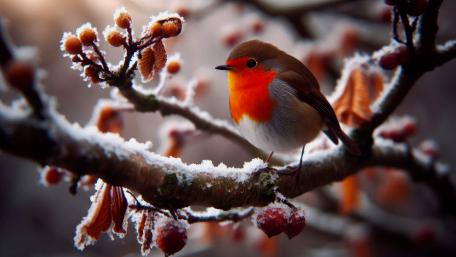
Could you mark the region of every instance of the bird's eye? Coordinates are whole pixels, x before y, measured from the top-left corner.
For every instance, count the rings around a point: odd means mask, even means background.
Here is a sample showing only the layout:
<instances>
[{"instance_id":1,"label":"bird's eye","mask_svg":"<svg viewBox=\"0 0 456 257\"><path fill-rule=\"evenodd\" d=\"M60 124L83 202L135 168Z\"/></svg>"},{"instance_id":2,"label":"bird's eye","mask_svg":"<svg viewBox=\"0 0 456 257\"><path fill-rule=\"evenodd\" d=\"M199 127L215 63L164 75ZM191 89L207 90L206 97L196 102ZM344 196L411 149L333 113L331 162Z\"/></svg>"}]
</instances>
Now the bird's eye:
<instances>
[{"instance_id":1,"label":"bird's eye","mask_svg":"<svg viewBox=\"0 0 456 257\"><path fill-rule=\"evenodd\" d=\"M251 58L252 59L248 59L247 63L246 61L246 66L249 68L253 68L257 65L257 61L255 59Z\"/></svg>"}]
</instances>

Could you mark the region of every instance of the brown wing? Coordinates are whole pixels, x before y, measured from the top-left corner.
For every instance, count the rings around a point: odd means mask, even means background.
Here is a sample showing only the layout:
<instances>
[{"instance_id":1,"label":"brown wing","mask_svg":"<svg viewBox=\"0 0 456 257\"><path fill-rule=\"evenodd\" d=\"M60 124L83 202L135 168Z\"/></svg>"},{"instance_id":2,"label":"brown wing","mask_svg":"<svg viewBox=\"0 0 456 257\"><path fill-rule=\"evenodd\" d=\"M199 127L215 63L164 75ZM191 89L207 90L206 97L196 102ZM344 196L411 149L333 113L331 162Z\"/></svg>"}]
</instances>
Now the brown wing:
<instances>
[{"instance_id":1,"label":"brown wing","mask_svg":"<svg viewBox=\"0 0 456 257\"><path fill-rule=\"evenodd\" d=\"M308 104L317 110L321 115L326 126L325 133L336 145L338 142L339 137L347 147L350 152L357 155L360 153L358 148L341 129L335 113L332 107L325 97L320 91L317 81L308 69L301 63L302 69L301 67L302 72L298 73L292 69L280 73L277 77L291 86L296 90L298 99Z\"/></svg>"}]
</instances>

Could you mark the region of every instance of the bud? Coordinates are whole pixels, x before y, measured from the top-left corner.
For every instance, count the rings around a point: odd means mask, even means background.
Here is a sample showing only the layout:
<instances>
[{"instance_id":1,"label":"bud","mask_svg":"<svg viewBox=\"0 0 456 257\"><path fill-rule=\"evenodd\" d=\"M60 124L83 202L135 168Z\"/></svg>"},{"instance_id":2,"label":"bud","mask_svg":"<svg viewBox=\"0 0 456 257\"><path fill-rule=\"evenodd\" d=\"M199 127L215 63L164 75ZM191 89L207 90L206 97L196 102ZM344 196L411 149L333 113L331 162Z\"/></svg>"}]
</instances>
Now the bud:
<instances>
[{"instance_id":1,"label":"bud","mask_svg":"<svg viewBox=\"0 0 456 257\"><path fill-rule=\"evenodd\" d=\"M380 57L379 64L383 69L390 70L394 69L398 66L406 62L408 58L408 50L406 46L401 45L395 49L391 52L384 55Z\"/></svg>"},{"instance_id":2,"label":"bud","mask_svg":"<svg viewBox=\"0 0 456 257\"><path fill-rule=\"evenodd\" d=\"M99 110L97 118L96 123L97 128L102 132L106 133L107 132L117 133L120 134L123 128L123 122L122 117L119 111L114 109L112 106L106 105L107 106L102 106Z\"/></svg>"},{"instance_id":3,"label":"bud","mask_svg":"<svg viewBox=\"0 0 456 257\"><path fill-rule=\"evenodd\" d=\"M100 82L101 81L99 77L99 73L100 73L99 69L96 66L90 65L84 67L83 75L88 78L91 83L95 84Z\"/></svg>"},{"instance_id":4,"label":"bud","mask_svg":"<svg viewBox=\"0 0 456 257\"><path fill-rule=\"evenodd\" d=\"M228 47L231 47L238 43L243 36L243 34L241 30L239 28L235 27L226 27L222 33L222 34L221 38L224 45Z\"/></svg>"},{"instance_id":5,"label":"bud","mask_svg":"<svg viewBox=\"0 0 456 257\"><path fill-rule=\"evenodd\" d=\"M62 41L62 49L70 54L78 54L82 52L82 45L80 39L74 35L70 34L66 34L68 35L64 35L64 37Z\"/></svg>"},{"instance_id":6,"label":"bud","mask_svg":"<svg viewBox=\"0 0 456 257\"><path fill-rule=\"evenodd\" d=\"M92 44L96 42L97 40L97 33L95 29L95 28L92 27L90 23L88 23L83 25L77 30L77 34L79 38L79 39L82 43L82 44L87 46Z\"/></svg>"},{"instance_id":7,"label":"bud","mask_svg":"<svg viewBox=\"0 0 456 257\"><path fill-rule=\"evenodd\" d=\"M21 91L25 91L33 87L34 83L35 76L33 67L31 65L21 62L15 61L11 61L5 69L5 78L11 87L15 88Z\"/></svg>"},{"instance_id":8,"label":"bud","mask_svg":"<svg viewBox=\"0 0 456 257\"><path fill-rule=\"evenodd\" d=\"M304 228L306 222L303 210L293 209L292 210L288 218L287 224L285 228L285 233L288 237L290 239L301 233Z\"/></svg>"},{"instance_id":9,"label":"bud","mask_svg":"<svg viewBox=\"0 0 456 257\"><path fill-rule=\"evenodd\" d=\"M118 47L124 45L126 41L124 35L118 31L114 30L113 30L105 34L105 40L111 45L115 47Z\"/></svg>"},{"instance_id":10,"label":"bud","mask_svg":"<svg viewBox=\"0 0 456 257\"><path fill-rule=\"evenodd\" d=\"M287 223L286 214L283 208L277 207L266 207L257 214L256 219L257 227L267 234L267 236L270 237L278 235L284 231Z\"/></svg>"},{"instance_id":11,"label":"bud","mask_svg":"<svg viewBox=\"0 0 456 257\"><path fill-rule=\"evenodd\" d=\"M185 246L187 239L187 233L185 223L181 221L171 219L167 219L167 220L159 222L159 224L156 224L155 235L156 235L155 240L155 244L158 248L164 252L166 256L171 255L181 250Z\"/></svg>"},{"instance_id":12,"label":"bud","mask_svg":"<svg viewBox=\"0 0 456 257\"><path fill-rule=\"evenodd\" d=\"M181 32L182 28L182 21L178 18L171 18L167 20L165 20L162 24L162 29L164 38L167 38L176 36Z\"/></svg>"},{"instance_id":13,"label":"bud","mask_svg":"<svg viewBox=\"0 0 456 257\"><path fill-rule=\"evenodd\" d=\"M174 61L169 62L166 67L168 73L171 74L175 74L180 71L181 66L180 62L176 60L172 60Z\"/></svg>"},{"instance_id":14,"label":"bud","mask_svg":"<svg viewBox=\"0 0 456 257\"><path fill-rule=\"evenodd\" d=\"M264 28L264 23L262 19L256 15L252 15L247 18L247 25L252 32L256 34L263 32Z\"/></svg>"},{"instance_id":15,"label":"bud","mask_svg":"<svg viewBox=\"0 0 456 257\"><path fill-rule=\"evenodd\" d=\"M132 20L130 15L126 9L124 8L119 8L114 14L114 20L116 25L121 28L126 29L130 27L131 26L131 22Z\"/></svg>"},{"instance_id":16,"label":"bud","mask_svg":"<svg viewBox=\"0 0 456 257\"><path fill-rule=\"evenodd\" d=\"M158 22L153 22L150 26L149 30L150 32L151 37L158 37L162 35L163 34L162 25Z\"/></svg>"},{"instance_id":17,"label":"bud","mask_svg":"<svg viewBox=\"0 0 456 257\"><path fill-rule=\"evenodd\" d=\"M184 18L188 18L190 14L190 10L185 6L178 6L174 8L176 13L180 16Z\"/></svg>"}]
</instances>

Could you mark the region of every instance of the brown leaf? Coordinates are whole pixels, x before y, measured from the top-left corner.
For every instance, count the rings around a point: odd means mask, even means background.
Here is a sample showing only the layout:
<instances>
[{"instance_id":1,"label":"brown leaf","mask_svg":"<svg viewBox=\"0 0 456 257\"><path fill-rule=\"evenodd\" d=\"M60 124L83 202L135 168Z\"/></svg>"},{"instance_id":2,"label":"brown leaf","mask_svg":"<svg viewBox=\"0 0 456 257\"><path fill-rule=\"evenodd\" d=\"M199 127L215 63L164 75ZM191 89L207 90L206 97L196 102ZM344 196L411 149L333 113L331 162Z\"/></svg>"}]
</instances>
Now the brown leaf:
<instances>
[{"instance_id":1,"label":"brown leaf","mask_svg":"<svg viewBox=\"0 0 456 257\"><path fill-rule=\"evenodd\" d=\"M91 213L92 215L90 216L86 225L87 234L93 238L98 239L99 235L103 232L107 231L111 224L112 218L110 210L111 200L110 191L111 185L105 183L101 190L102 190L100 196L94 204L96 205L95 211Z\"/></svg>"},{"instance_id":2,"label":"brown leaf","mask_svg":"<svg viewBox=\"0 0 456 257\"><path fill-rule=\"evenodd\" d=\"M379 203L384 204L392 205L397 204L397 205L402 204L406 200L409 195L408 183L408 179L406 175L402 172L394 169L387 169L383 171L384 175L381 182L376 190L376 199Z\"/></svg>"},{"instance_id":3,"label":"brown leaf","mask_svg":"<svg viewBox=\"0 0 456 257\"><path fill-rule=\"evenodd\" d=\"M110 193L111 185L104 183L96 193L95 198L88 212L88 214L78 226L76 230L75 244L78 249L83 249L87 245L91 244L98 239L101 233L107 231L111 225L112 221L111 210L111 197Z\"/></svg>"},{"instance_id":4,"label":"brown leaf","mask_svg":"<svg viewBox=\"0 0 456 257\"><path fill-rule=\"evenodd\" d=\"M153 79L154 71L155 57L154 50L150 47L148 47L141 52L141 58L138 59L138 69L142 77L143 81L147 82Z\"/></svg>"},{"instance_id":5,"label":"brown leaf","mask_svg":"<svg viewBox=\"0 0 456 257\"><path fill-rule=\"evenodd\" d=\"M145 226L145 225L147 218L147 211L143 210L141 216L141 218L138 224L137 225L137 240L140 242L144 241L143 240L143 234Z\"/></svg>"},{"instance_id":6,"label":"brown leaf","mask_svg":"<svg viewBox=\"0 0 456 257\"><path fill-rule=\"evenodd\" d=\"M341 122L353 127L357 127L370 120L372 113L370 107L370 101L368 89L368 78L362 67L356 67L351 72L344 88L344 90L338 99L334 102L333 107L339 120Z\"/></svg>"},{"instance_id":7,"label":"brown leaf","mask_svg":"<svg viewBox=\"0 0 456 257\"><path fill-rule=\"evenodd\" d=\"M154 223L154 213L148 212L146 212L146 219L144 224L144 228L142 234L141 246L141 251L143 255L147 255L149 253L152 246L153 235Z\"/></svg>"},{"instance_id":8,"label":"brown leaf","mask_svg":"<svg viewBox=\"0 0 456 257\"><path fill-rule=\"evenodd\" d=\"M127 210L128 204L122 187L118 186L113 186L111 190L112 199L111 206L112 219L114 223L114 225L112 229L114 233L125 235L126 231L124 227L124 223L125 215Z\"/></svg>"},{"instance_id":9,"label":"brown leaf","mask_svg":"<svg viewBox=\"0 0 456 257\"><path fill-rule=\"evenodd\" d=\"M155 73L159 73L165 66L166 65L167 57L166 51L162 41L161 40L157 42L153 45L154 60L155 58L154 71Z\"/></svg>"},{"instance_id":10,"label":"brown leaf","mask_svg":"<svg viewBox=\"0 0 456 257\"><path fill-rule=\"evenodd\" d=\"M339 209L342 214L350 214L358 207L359 195L359 187L355 176L350 176L341 181L341 196L340 205Z\"/></svg>"}]
</instances>

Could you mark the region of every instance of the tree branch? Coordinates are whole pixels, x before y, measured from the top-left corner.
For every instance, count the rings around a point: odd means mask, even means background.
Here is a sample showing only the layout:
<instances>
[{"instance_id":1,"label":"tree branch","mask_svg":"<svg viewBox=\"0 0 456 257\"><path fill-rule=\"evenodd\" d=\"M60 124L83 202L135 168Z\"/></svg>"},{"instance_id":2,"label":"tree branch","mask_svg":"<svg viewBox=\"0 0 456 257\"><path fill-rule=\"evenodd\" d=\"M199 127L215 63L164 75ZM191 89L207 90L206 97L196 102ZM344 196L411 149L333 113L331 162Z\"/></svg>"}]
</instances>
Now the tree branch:
<instances>
[{"instance_id":1,"label":"tree branch","mask_svg":"<svg viewBox=\"0 0 456 257\"><path fill-rule=\"evenodd\" d=\"M297 182L295 176L280 174L294 167L276 169L266 167L262 161L254 160L242 168L228 168L224 165L214 166L210 163L204 162L200 165L188 165L177 159L164 157L147 151L145 145L133 142L126 142L116 134L104 134L88 128L84 129L76 125L71 125L62 117L54 114L47 120L41 121L17 114L15 111L2 107L0 111L0 148L7 152L36 161L41 164L55 165L66 169L77 175L94 174L110 184L125 187L142 195L146 201L158 207L169 207L178 208L190 205L201 205L224 209L246 206L263 206L275 200L274 188L287 197L294 197L323 185L340 180L364 167L376 165L390 166L409 170L419 178L427 179L427 174L442 174L438 164L428 162L409 154L404 147L390 144L375 144L371 155L361 162L338 147L323 153L309 156L304 162ZM454 198L455 194L453 193L448 196Z\"/></svg>"}]
</instances>

